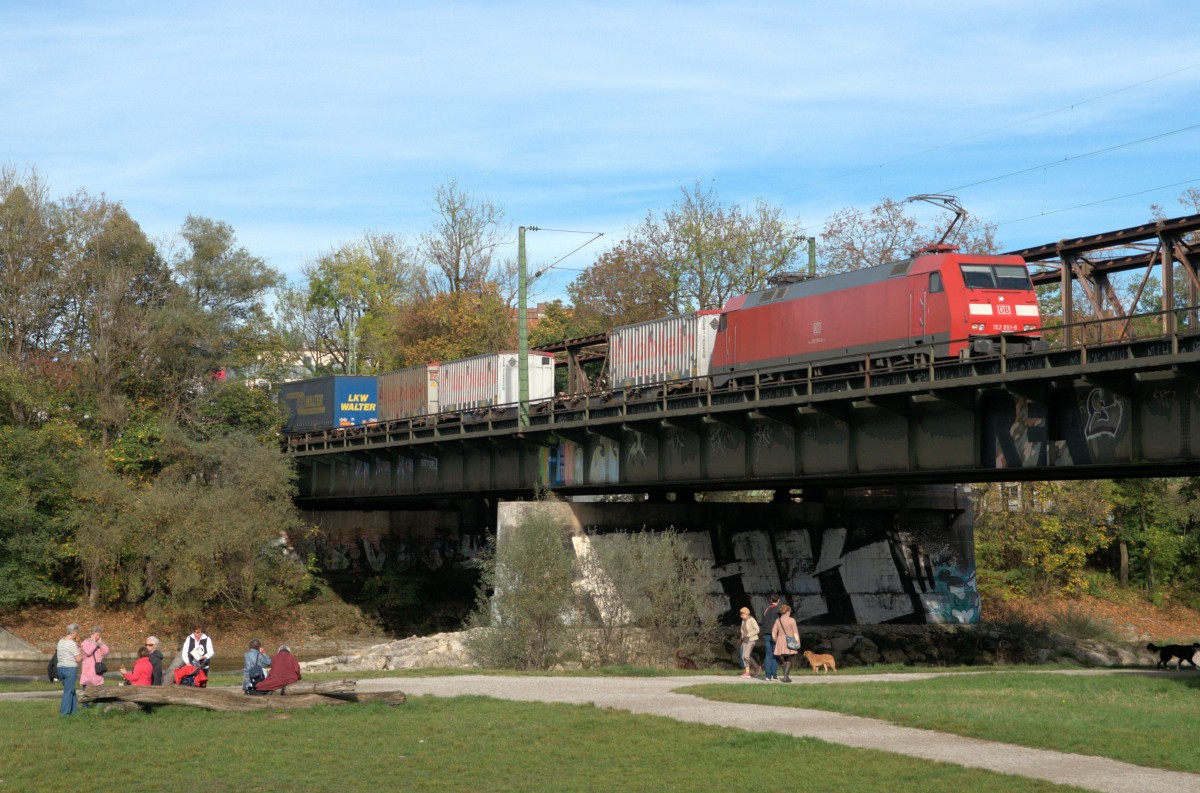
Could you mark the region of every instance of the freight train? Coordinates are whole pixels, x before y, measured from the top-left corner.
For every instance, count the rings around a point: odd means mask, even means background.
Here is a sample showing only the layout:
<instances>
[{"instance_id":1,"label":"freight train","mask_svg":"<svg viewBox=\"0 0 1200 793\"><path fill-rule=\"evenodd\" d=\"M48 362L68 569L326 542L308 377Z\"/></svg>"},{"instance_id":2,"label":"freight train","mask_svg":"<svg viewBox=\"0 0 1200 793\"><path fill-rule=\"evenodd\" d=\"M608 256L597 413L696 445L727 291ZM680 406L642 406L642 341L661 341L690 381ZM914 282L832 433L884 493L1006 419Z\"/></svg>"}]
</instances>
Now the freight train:
<instances>
[{"instance_id":1,"label":"freight train","mask_svg":"<svg viewBox=\"0 0 1200 793\"><path fill-rule=\"evenodd\" d=\"M736 387L742 380L785 380L819 372L848 371L858 367L891 368L995 354L1002 336L1009 350L1042 348L1039 306L1025 263L1019 256L966 255L939 243L899 262L818 278L801 278L730 299L723 307L616 328L608 331L606 389L627 392L666 383L700 389ZM385 408L371 415L361 409L364 401L344 403L353 416L327 415L324 429L464 410L516 402L517 353L497 353L441 364L429 364L377 376L377 397ZM530 401L537 402L554 398L553 357L536 354L530 356ZM323 427L295 409L305 403L303 380L282 390L292 418L284 432L306 431ZM318 390L335 389L333 384L321 384Z\"/></svg>"}]
</instances>

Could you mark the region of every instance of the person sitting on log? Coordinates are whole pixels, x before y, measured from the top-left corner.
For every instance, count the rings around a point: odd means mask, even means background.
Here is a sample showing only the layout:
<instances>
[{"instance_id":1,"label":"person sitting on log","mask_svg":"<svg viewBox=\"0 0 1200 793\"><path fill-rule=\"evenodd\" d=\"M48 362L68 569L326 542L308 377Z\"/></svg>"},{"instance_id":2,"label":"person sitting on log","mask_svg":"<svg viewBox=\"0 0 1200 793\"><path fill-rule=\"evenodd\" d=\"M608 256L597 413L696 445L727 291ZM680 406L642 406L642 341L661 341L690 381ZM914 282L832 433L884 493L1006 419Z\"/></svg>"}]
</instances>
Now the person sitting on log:
<instances>
[{"instance_id":1,"label":"person sitting on log","mask_svg":"<svg viewBox=\"0 0 1200 793\"><path fill-rule=\"evenodd\" d=\"M127 684L138 686L150 686L152 682L153 671L149 655L149 651L146 645L138 648L138 656L132 672L128 672L122 665L119 671Z\"/></svg>"},{"instance_id":2,"label":"person sitting on log","mask_svg":"<svg viewBox=\"0 0 1200 793\"><path fill-rule=\"evenodd\" d=\"M156 636L148 636L145 643L148 653L148 659L152 670L151 685L160 686L163 684L163 667L164 655L159 649L159 643Z\"/></svg>"},{"instance_id":3,"label":"person sitting on log","mask_svg":"<svg viewBox=\"0 0 1200 793\"><path fill-rule=\"evenodd\" d=\"M255 690L260 693L270 693L281 689L301 679L301 673L298 661L291 652L288 645L284 643L273 657L269 672L266 678L255 686Z\"/></svg>"},{"instance_id":4,"label":"person sitting on log","mask_svg":"<svg viewBox=\"0 0 1200 793\"><path fill-rule=\"evenodd\" d=\"M272 663L271 657L261 652L261 641L255 637L249 644L249 648L244 654L244 662L242 688L244 693L252 693L261 682L265 679L266 669L270 667Z\"/></svg>"}]
</instances>

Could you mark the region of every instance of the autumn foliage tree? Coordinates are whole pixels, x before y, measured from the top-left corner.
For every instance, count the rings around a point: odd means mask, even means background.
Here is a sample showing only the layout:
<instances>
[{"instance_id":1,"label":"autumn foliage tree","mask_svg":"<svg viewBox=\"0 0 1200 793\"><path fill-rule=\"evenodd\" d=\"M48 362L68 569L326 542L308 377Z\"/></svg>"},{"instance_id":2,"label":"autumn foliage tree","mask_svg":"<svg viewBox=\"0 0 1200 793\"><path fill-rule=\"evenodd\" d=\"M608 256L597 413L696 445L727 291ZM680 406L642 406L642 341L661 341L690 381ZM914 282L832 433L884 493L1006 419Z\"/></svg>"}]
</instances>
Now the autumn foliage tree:
<instances>
[{"instance_id":1,"label":"autumn foliage tree","mask_svg":"<svg viewBox=\"0 0 1200 793\"><path fill-rule=\"evenodd\" d=\"M601 254L593 265L589 267L566 288L574 307L573 326L579 336L601 333L612 327L636 323L669 315L673 308L671 279L655 257L650 246L639 240L626 239Z\"/></svg>"},{"instance_id":2,"label":"autumn foliage tree","mask_svg":"<svg viewBox=\"0 0 1200 793\"><path fill-rule=\"evenodd\" d=\"M1110 482L1100 480L1073 482L1029 482L1017 484L997 483L977 486L975 521L977 559L981 567L1004 572L1023 588L1042 593L1060 590L1070 593L1081 593L1086 586L1084 573L1091 555L1108 547L1113 540L1108 521L1110 516Z\"/></svg>"},{"instance_id":3,"label":"autumn foliage tree","mask_svg":"<svg viewBox=\"0 0 1200 793\"><path fill-rule=\"evenodd\" d=\"M479 291L458 291L441 293L428 299L416 300L401 308L395 315L394 337L396 341L397 365L407 366L436 361L447 361L485 353L513 349L516 343L515 324L510 318L508 308L495 287L491 286Z\"/></svg>"}]
</instances>

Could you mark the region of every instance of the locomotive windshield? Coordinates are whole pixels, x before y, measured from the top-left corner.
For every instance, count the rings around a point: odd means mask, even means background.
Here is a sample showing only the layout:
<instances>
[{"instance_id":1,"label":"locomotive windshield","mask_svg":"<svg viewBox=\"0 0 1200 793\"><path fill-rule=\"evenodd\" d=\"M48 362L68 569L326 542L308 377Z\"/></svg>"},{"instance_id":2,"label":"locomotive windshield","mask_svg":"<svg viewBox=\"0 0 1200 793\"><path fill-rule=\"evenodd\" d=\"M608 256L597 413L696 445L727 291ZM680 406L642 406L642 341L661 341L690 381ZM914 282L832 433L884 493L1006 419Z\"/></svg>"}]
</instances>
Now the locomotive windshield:
<instances>
[{"instance_id":1,"label":"locomotive windshield","mask_svg":"<svg viewBox=\"0 0 1200 793\"><path fill-rule=\"evenodd\" d=\"M1027 270L1024 266L1010 265L961 264L961 268L966 288L971 289L986 289L1029 290L1033 288Z\"/></svg>"}]
</instances>

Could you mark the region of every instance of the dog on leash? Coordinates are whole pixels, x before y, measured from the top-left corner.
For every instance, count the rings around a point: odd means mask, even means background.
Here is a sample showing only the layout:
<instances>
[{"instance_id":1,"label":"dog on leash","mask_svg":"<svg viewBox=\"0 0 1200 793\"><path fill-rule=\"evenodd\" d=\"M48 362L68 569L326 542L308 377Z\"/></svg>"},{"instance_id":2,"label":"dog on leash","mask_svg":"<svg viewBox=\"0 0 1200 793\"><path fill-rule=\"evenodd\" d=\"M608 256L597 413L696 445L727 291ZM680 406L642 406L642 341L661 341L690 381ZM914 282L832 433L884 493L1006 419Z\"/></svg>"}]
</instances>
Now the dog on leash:
<instances>
[{"instance_id":1,"label":"dog on leash","mask_svg":"<svg viewBox=\"0 0 1200 793\"><path fill-rule=\"evenodd\" d=\"M811 651L805 650L803 655L810 665L814 673L819 670L836 672L836 663L834 657L829 654L816 654Z\"/></svg>"},{"instance_id":2,"label":"dog on leash","mask_svg":"<svg viewBox=\"0 0 1200 793\"><path fill-rule=\"evenodd\" d=\"M1177 669L1181 669L1184 662L1191 664L1194 668L1198 668L1193 656L1200 650L1200 642L1189 645L1172 645L1158 646L1152 643L1147 645L1147 650L1159 653L1160 658L1155 668L1170 669L1169 662L1178 658Z\"/></svg>"},{"instance_id":3,"label":"dog on leash","mask_svg":"<svg viewBox=\"0 0 1200 793\"><path fill-rule=\"evenodd\" d=\"M677 668L683 670L695 670L698 668L696 663L691 658L684 656L682 648L675 648L674 655Z\"/></svg>"}]
</instances>

